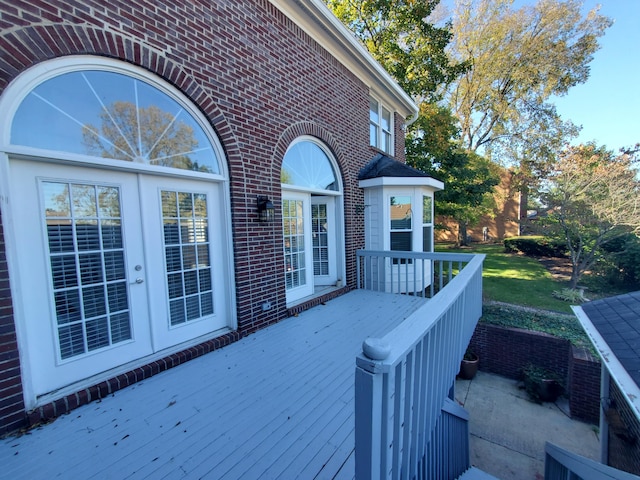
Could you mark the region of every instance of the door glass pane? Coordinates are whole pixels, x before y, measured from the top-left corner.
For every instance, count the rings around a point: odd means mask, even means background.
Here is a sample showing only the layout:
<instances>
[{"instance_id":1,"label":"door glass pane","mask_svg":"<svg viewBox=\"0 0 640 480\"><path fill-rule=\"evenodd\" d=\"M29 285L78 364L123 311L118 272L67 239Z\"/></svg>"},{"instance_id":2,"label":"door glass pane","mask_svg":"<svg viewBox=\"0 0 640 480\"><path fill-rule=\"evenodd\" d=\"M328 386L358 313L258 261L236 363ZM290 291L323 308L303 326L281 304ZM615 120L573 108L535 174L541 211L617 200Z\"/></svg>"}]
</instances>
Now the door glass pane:
<instances>
[{"instance_id":1,"label":"door glass pane","mask_svg":"<svg viewBox=\"0 0 640 480\"><path fill-rule=\"evenodd\" d=\"M42 182L41 191L43 197L49 249L49 259L54 297L60 358L65 359L85 354L132 338L127 284L125 275L124 252L121 223L120 193L118 188L87 184L59 182Z\"/></svg>"},{"instance_id":2,"label":"door glass pane","mask_svg":"<svg viewBox=\"0 0 640 480\"><path fill-rule=\"evenodd\" d=\"M328 231L327 204L316 204L312 206L312 227L313 249L314 275L329 275L329 258Z\"/></svg>"},{"instance_id":3,"label":"door glass pane","mask_svg":"<svg viewBox=\"0 0 640 480\"><path fill-rule=\"evenodd\" d=\"M290 289L306 285L305 248L304 235L303 200L283 200L284 245L285 275L286 288Z\"/></svg>"},{"instance_id":4,"label":"door glass pane","mask_svg":"<svg viewBox=\"0 0 640 480\"><path fill-rule=\"evenodd\" d=\"M169 298L170 324L174 326L186 323L214 313L213 300L212 269L210 263L207 198L206 194L174 191L161 191L161 198L163 217L165 263Z\"/></svg>"}]
</instances>

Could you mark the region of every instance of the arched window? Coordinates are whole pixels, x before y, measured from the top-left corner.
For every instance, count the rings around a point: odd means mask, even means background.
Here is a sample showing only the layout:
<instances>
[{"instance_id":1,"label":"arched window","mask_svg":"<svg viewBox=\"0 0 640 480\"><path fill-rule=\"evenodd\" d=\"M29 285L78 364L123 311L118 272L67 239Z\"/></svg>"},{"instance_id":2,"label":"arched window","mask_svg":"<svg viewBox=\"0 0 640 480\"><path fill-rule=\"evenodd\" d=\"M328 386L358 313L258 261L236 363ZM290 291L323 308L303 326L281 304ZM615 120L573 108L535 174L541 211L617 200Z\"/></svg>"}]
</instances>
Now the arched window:
<instances>
[{"instance_id":1,"label":"arched window","mask_svg":"<svg viewBox=\"0 0 640 480\"><path fill-rule=\"evenodd\" d=\"M281 183L287 185L318 190L323 190L338 191L339 187L334 169L325 151L317 144L308 140L303 140L292 145L288 150L284 158L281 173Z\"/></svg>"},{"instance_id":2,"label":"arched window","mask_svg":"<svg viewBox=\"0 0 640 480\"><path fill-rule=\"evenodd\" d=\"M167 92L139 77L108 70L84 69L65 72L46 79L28 92L15 112L11 127L10 144L58 152L62 152L135 162L143 164L216 174L220 172L219 161L210 139L194 114Z\"/></svg>"}]
</instances>

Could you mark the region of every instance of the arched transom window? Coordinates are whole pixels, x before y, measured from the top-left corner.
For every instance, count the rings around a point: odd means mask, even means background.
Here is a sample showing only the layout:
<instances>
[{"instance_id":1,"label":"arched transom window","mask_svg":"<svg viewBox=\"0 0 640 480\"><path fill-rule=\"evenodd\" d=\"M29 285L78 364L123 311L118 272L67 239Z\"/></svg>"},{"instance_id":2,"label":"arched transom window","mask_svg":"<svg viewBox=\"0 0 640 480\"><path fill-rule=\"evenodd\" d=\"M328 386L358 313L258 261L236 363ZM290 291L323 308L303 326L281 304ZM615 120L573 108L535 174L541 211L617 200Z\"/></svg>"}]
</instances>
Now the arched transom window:
<instances>
[{"instance_id":1,"label":"arched transom window","mask_svg":"<svg viewBox=\"0 0 640 480\"><path fill-rule=\"evenodd\" d=\"M218 158L208 135L193 114L168 93L140 78L111 71L95 70L69 71L47 79L31 90L21 102L13 118L9 141L13 145L113 159L150 165L217 174L220 170Z\"/></svg>"},{"instance_id":2,"label":"arched transom window","mask_svg":"<svg viewBox=\"0 0 640 480\"><path fill-rule=\"evenodd\" d=\"M292 145L288 150L284 158L281 173L281 184L290 185L307 189L338 191L339 187L334 169L325 151L318 145L311 141L303 140Z\"/></svg>"}]
</instances>

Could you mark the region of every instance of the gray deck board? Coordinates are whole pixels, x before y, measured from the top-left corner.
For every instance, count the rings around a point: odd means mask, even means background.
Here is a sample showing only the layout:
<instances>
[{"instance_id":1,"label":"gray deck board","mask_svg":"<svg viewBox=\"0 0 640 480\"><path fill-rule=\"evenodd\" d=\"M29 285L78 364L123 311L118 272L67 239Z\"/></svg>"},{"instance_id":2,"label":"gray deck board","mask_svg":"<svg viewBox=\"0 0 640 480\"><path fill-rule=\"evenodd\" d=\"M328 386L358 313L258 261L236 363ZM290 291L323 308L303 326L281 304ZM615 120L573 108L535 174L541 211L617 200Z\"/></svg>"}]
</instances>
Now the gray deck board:
<instances>
[{"instance_id":1,"label":"gray deck board","mask_svg":"<svg viewBox=\"0 0 640 480\"><path fill-rule=\"evenodd\" d=\"M217 479L288 478L354 478L354 382L355 358L365 337L383 335L423 304L424 299L364 291L354 291L249 336L233 344L148 379L102 400L80 408L48 425L33 430L27 435L0 440L0 463L3 467L0 477L19 479L62 478L213 478Z\"/></svg>"}]
</instances>

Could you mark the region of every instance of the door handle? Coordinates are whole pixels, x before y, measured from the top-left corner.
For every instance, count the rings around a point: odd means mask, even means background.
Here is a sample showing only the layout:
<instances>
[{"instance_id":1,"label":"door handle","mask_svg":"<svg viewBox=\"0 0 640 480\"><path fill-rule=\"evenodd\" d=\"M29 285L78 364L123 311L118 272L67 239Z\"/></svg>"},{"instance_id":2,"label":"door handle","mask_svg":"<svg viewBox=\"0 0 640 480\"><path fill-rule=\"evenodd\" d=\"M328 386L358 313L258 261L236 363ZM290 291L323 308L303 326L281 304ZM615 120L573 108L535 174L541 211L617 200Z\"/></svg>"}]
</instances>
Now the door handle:
<instances>
[{"instance_id":1,"label":"door handle","mask_svg":"<svg viewBox=\"0 0 640 480\"><path fill-rule=\"evenodd\" d=\"M130 283L132 284L140 284L144 283L144 279L139 277L140 278L135 278L137 279L133 282Z\"/></svg>"}]
</instances>

